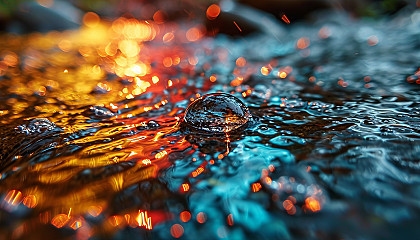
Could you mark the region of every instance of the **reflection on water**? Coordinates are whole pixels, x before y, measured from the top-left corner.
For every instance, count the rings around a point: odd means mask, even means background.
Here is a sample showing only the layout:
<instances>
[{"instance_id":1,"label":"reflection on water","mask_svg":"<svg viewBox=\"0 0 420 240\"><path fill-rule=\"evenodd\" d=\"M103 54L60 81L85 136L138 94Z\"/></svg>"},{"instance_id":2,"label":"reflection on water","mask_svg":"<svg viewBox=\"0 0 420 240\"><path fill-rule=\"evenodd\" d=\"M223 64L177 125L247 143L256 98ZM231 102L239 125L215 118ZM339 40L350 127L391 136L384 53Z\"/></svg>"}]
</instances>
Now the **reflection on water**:
<instances>
[{"instance_id":1,"label":"reflection on water","mask_svg":"<svg viewBox=\"0 0 420 240\"><path fill-rule=\"evenodd\" d=\"M210 39L201 25L120 18L112 22L106 22L93 13L86 14L81 30L19 36L3 34L0 39L0 138L0 231L4 237L20 239L54 237L84 239L90 238L151 238L162 239L183 237L188 239L245 238L253 239L294 238L405 238L414 236L420 213L418 198L420 151L419 96L420 24L418 11L381 21L352 21L341 14L306 25L293 25L282 42L259 35L238 39L220 36ZM188 104L205 94L219 91L232 94L248 105L252 116L245 128L219 136L208 136L183 127L181 123ZM209 18L216 18L221 10L214 4L206 11Z\"/></svg>"}]
</instances>

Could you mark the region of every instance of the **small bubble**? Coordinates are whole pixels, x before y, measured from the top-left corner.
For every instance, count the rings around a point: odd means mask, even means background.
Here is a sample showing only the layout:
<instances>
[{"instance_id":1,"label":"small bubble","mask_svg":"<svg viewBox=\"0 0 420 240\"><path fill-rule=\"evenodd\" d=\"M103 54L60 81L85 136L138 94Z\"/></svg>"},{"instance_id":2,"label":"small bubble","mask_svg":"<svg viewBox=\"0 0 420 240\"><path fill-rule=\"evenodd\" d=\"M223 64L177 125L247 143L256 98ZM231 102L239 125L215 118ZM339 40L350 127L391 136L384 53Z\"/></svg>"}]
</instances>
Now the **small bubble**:
<instances>
[{"instance_id":1,"label":"small bubble","mask_svg":"<svg viewBox=\"0 0 420 240\"><path fill-rule=\"evenodd\" d=\"M213 132L225 133L237 129L247 123L251 116L249 110L241 100L232 95L223 93L212 93L214 94L209 94L197 99L189 105L186 111L184 119L185 122L188 126L198 130Z\"/></svg>"}]
</instances>

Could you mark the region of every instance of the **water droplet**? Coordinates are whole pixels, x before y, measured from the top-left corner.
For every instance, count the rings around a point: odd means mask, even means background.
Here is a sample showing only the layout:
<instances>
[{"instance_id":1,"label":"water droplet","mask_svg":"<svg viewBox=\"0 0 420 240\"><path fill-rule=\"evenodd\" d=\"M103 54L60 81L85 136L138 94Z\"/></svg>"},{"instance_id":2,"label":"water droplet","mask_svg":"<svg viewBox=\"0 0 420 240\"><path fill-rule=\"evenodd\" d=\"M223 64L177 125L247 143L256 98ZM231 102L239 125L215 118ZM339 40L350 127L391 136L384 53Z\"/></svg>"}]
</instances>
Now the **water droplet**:
<instances>
[{"instance_id":1,"label":"water droplet","mask_svg":"<svg viewBox=\"0 0 420 240\"><path fill-rule=\"evenodd\" d=\"M151 120L147 123L147 127L152 129L153 128L158 128L160 125L155 121Z\"/></svg>"},{"instance_id":2,"label":"water droplet","mask_svg":"<svg viewBox=\"0 0 420 240\"><path fill-rule=\"evenodd\" d=\"M30 121L28 125L21 125L16 128L19 132L27 134L40 133L53 130L56 126L55 124L47 119L42 118L40 119L34 119Z\"/></svg>"},{"instance_id":3,"label":"water droplet","mask_svg":"<svg viewBox=\"0 0 420 240\"><path fill-rule=\"evenodd\" d=\"M187 109L185 114L184 121L188 126L198 130L213 132L228 132L237 129L247 123L251 116L251 115L248 109L242 101L236 97L232 95L224 93L213 93L201 97L190 104Z\"/></svg>"},{"instance_id":4,"label":"water droplet","mask_svg":"<svg viewBox=\"0 0 420 240\"><path fill-rule=\"evenodd\" d=\"M104 107L96 106L91 106L89 109L89 111L95 115L91 117L100 118L104 118L113 117L115 114L111 111L108 109Z\"/></svg>"}]
</instances>

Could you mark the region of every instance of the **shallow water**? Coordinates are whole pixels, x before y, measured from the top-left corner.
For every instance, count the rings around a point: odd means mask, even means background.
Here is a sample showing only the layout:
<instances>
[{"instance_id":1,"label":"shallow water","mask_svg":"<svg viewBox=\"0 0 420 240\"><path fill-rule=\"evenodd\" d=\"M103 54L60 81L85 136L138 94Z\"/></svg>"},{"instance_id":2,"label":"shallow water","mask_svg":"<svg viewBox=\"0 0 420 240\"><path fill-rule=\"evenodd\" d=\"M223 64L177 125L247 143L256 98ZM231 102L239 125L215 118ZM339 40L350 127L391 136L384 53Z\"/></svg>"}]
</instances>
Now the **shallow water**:
<instances>
[{"instance_id":1,"label":"shallow water","mask_svg":"<svg viewBox=\"0 0 420 240\"><path fill-rule=\"evenodd\" d=\"M186 30L195 26L159 25L122 19L113 23L103 23L93 28L86 26L76 31L18 36L3 34L0 40L1 61L0 66L0 135L1 139L0 168L0 236L19 239L54 237L84 239L168 238L180 236L185 239L415 239L420 218L419 186L420 180L420 79L420 15L418 11L405 12L386 20L356 20L340 14L330 13L311 23L295 24L285 30L284 38L280 40L258 35L234 39L222 36L210 38L197 34L196 38L185 38ZM187 106L200 96L218 91L233 94L247 104L252 116L245 128L220 136L209 136L184 127L181 123ZM142 28L144 35L133 35L123 29Z\"/></svg>"}]
</instances>

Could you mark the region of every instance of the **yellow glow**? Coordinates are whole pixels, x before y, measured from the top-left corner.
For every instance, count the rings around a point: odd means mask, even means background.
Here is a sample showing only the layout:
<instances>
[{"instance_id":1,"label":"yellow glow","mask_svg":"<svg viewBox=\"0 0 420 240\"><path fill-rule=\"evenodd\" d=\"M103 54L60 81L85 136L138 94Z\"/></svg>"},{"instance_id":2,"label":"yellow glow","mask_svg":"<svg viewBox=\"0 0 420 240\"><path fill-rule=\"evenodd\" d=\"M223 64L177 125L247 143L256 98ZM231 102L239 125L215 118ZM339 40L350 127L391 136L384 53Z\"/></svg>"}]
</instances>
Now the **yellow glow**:
<instances>
[{"instance_id":1,"label":"yellow glow","mask_svg":"<svg viewBox=\"0 0 420 240\"><path fill-rule=\"evenodd\" d=\"M127 39L119 42L118 45L119 48L124 55L128 57L134 57L138 55L140 51L140 48L137 42L133 40L129 39Z\"/></svg>"},{"instance_id":2,"label":"yellow glow","mask_svg":"<svg viewBox=\"0 0 420 240\"><path fill-rule=\"evenodd\" d=\"M271 71L272 70L268 67L264 66L261 68L261 73L264 75L268 75Z\"/></svg>"},{"instance_id":3,"label":"yellow glow","mask_svg":"<svg viewBox=\"0 0 420 240\"><path fill-rule=\"evenodd\" d=\"M152 77L152 82L155 84L159 82L159 77L155 76Z\"/></svg>"},{"instance_id":4,"label":"yellow glow","mask_svg":"<svg viewBox=\"0 0 420 240\"><path fill-rule=\"evenodd\" d=\"M167 151L163 150L163 151L157 153L155 156L156 159L160 159L167 155L168 154Z\"/></svg>"},{"instance_id":5,"label":"yellow glow","mask_svg":"<svg viewBox=\"0 0 420 240\"><path fill-rule=\"evenodd\" d=\"M319 201L318 202L315 198L311 197L307 197L309 198L306 198L305 202L305 206L313 212L316 212L321 210L321 207Z\"/></svg>"},{"instance_id":6,"label":"yellow glow","mask_svg":"<svg viewBox=\"0 0 420 240\"><path fill-rule=\"evenodd\" d=\"M282 71L278 73L278 76L281 78L286 78L287 77L287 73L283 71Z\"/></svg>"},{"instance_id":7,"label":"yellow glow","mask_svg":"<svg viewBox=\"0 0 420 240\"><path fill-rule=\"evenodd\" d=\"M189 191L190 187L188 183L185 183L181 185L181 191L183 192L185 192Z\"/></svg>"},{"instance_id":8,"label":"yellow glow","mask_svg":"<svg viewBox=\"0 0 420 240\"><path fill-rule=\"evenodd\" d=\"M136 220L138 224L139 227L143 227L150 230L153 229L152 223L151 220L152 220L151 217L148 216L148 212L146 211L142 211L140 209L136 218Z\"/></svg>"}]
</instances>

